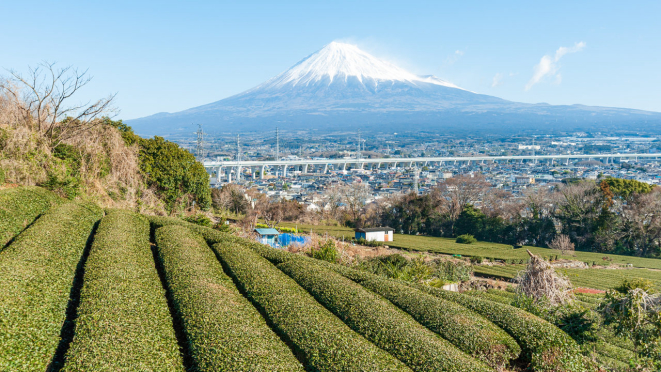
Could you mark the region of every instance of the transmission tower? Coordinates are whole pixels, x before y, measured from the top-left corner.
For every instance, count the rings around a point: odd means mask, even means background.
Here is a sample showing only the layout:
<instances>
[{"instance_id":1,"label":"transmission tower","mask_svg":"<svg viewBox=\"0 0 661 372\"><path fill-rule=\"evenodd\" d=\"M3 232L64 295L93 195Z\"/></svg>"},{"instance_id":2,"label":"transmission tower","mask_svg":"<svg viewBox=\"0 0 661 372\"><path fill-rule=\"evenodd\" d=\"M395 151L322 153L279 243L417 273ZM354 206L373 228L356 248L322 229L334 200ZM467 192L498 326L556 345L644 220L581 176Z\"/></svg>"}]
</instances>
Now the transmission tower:
<instances>
[{"instance_id":1,"label":"transmission tower","mask_svg":"<svg viewBox=\"0 0 661 372\"><path fill-rule=\"evenodd\" d=\"M204 151L204 137L205 133L202 131L202 127L201 124L198 124L198 131L196 132L197 136L196 147L196 156L201 160L205 157Z\"/></svg>"}]
</instances>

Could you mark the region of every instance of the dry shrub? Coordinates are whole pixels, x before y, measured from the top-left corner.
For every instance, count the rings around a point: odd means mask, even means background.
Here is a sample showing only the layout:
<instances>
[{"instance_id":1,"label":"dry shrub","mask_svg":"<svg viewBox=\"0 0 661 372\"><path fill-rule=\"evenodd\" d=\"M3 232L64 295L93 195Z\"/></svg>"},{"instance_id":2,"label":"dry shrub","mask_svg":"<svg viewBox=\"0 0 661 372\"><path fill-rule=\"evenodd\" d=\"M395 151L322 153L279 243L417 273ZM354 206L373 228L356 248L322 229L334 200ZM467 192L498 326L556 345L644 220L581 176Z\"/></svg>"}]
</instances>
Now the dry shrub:
<instances>
[{"instance_id":1,"label":"dry shrub","mask_svg":"<svg viewBox=\"0 0 661 372\"><path fill-rule=\"evenodd\" d=\"M549 248L553 249L558 250L563 254L574 254L575 248L574 243L572 243L570 239L567 235L562 234L555 237L549 245Z\"/></svg>"},{"instance_id":2,"label":"dry shrub","mask_svg":"<svg viewBox=\"0 0 661 372\"><path fill-rule=\"evenodd\" d=\"M517 290L522 294L537 301L547 301L552 305L564 304L572 299L572 288L571 283L567 277L556 272L549 263L539 256L532 254L529 250L527 251L531 258L526 270L520 273L515 280L519 285Z\"/></svg>"}]
</instances>

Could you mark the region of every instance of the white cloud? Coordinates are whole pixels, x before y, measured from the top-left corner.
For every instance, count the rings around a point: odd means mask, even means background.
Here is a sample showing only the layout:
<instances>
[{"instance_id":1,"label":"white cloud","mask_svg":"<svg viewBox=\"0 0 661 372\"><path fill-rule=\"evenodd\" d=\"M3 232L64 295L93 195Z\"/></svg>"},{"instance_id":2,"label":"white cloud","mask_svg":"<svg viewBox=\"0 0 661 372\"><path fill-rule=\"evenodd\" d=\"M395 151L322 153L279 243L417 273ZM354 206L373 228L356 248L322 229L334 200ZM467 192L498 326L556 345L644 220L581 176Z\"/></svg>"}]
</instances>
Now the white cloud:
<instances>
[{"instance_id":1,"label":"white cloud","mask_svg":"<svg viewBox=\"0 0 661 372\"><path fill-rule=\"evenodd\" d=\"M532 77L525 87L526 91L530 90L532 86L538 83L548 76L555 76L555 83L559 84L562 78L558 72L560 67L558 63L564 55L581 51L586 46L586 42L578 42L572 47L559 47L553 57L548 55L543 56L538 64L534 68L534 72Z\"/></svg>"},{"instance_id":2,"label":"white cloud","mask_svg":"<svg viewBox=\"0 0 661 372\"><path fill-rule=\"evenodd\" d=\"M503 83L503 74L501 73L496 73L494 77L493 76L492 87L497 87L502 85Z\"/></svg>"},{"instance_id":3,"label":"white cloud","mask_svg":"<svg viewBox=\"0 0 661 372\"><path fill-rule=\"evenodd\" d=\"M447 65L451 65L453 64L460 58L464 55L464 51L458 50L457 50L445 60Z\"/></svg>"}]
</instances>

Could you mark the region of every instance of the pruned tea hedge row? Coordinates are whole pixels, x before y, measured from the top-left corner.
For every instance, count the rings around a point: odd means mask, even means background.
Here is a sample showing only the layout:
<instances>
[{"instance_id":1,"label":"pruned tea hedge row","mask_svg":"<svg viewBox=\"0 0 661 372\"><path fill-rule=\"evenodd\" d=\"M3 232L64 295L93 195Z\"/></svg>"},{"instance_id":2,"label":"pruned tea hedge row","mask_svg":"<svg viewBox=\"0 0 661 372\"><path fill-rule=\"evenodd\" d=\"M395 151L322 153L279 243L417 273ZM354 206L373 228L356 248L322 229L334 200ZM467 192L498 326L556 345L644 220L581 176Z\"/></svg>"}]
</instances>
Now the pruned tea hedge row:
<instances>
[{"instance_id":1,"label":"pruned tea hedge row","mask_svg":"<svg viewBox=\"0 0 661 372\"><path fill-rule=\"evenodd\" d=\"M53 206L64 201L59 196L47 190L37 187L21 187L19 188L11 188L0 190L0 252L8 242L22 231L40 215L46 212Z\"/></svg>"},{"instance_id":2,"label":"pruned tea hedge row","mask_svg":"<svg viewBox=\"0 0 661 372\"><path fill-rule=\"evenodd\" d=\"M149 241L150 231L149 223L145 217L126 211L112 211L102 219L96 232L85 266L84 280L76 319L75 336L66 356L64 371L132 371L139 370L162 371L184 371L183 359L180 353L164 291L155 267Z\"/></svg>"},{"instance_id":3,"label":"pruned tea hedge row","mask_svg":"<svg viewBox=\"0 0 661 372\"><path fill-rule=\"evenodd\" d=\"M320 304L292 279L255 252L241 245L224 242L213 246L227 271L233 277L247 297L256 305L278 333L291 345L305 363L308 370L322 371L411 371L405 365L386 352L380 349L352 330Z\"/></svg>"},{"instance_id":4,"label":"pruned tea hedge row","mask_svg":"<svg viewBox=\"0 0 661 372\"><path fill-rule=\"evenodd\" d=\"M370 292L358 284L327 268L306 260L292 260L277 266L313 295L316 299L353 329L383 349L389 352L405 363L414 371L491 371L492 369L464 353L448 342L415 321L412 317L381 297Z\"/></svg>"},{"instance_id":5,"label":"pruned tea hedge row","mask_svg":"<svg viewBox=\"0 0 661 372\"><path fill-rule=\"evenodd\" d=\"M185 227L174 225L157 229L155 234L159 259L164 270L167 283L178 316L181 320L192 358L198 371L305 371L288 347L270 328L252 304L241 295L230 278L225 273L215 255L203 240Z\"/></svg>"},{"instance_id":6,"label":"pruned tea hedge row","mask_svg":"<svg viewBox=\"0 0 661 372\"><path fill-rule=\"evenodd\" d=\"M66 314L70 293L76 272L95 224L102 216L102 210L92 204L66 203L55 208L43 215L0 253L0 327L0 371L45 371L52 359L60 341L60 333L66 318Z\"/></svg>"},{"instance_id":7,"label":"pruned tea hedge row","mask_svg":"<svg viewBox=\"0 0 661 372\"><path fill-rule=\"evenodd\" d=\"M581 353L578 344L564 332L550 323L523 310L507 305L471 296L422 285L414 285L418 289L438 297L455 302L472 310L485 317L510 334L521 346L525 360L529 361L533 370L538 371L576 372L593 370Z\"/></svg>"},{"instance_id":8,"label":"pruned tea hedge row","mask_svg":"<svg viewBox=\"0 0 661 372\"><path fill-rule=\"evenodd\" d=\"M464 307L453 302L439 298L397 282L374 275L358 272L351 276L362 286L382 296L403 310L410 314L420 323L443 337L468 354L480 359L494 367L502 367L518 357L521 349L514 339L504 331L483 317Z\"/></svg>"}]
</instances>

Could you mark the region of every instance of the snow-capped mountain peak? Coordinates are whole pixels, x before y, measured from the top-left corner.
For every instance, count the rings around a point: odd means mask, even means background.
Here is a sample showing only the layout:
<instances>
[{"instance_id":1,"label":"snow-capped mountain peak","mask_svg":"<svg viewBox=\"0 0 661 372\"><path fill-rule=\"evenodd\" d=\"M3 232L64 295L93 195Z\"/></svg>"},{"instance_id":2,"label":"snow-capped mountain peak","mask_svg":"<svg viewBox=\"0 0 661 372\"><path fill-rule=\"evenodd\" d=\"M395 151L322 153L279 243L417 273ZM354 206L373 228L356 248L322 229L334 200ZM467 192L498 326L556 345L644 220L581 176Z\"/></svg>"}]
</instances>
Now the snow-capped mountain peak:
<instances>
[{"instance_id":1,"label":"snow-capped mountain peak","mask_svg":"<svg viewBox=\"0 0 661 372\"><path fill-rule=\"evenodd\" d=\"M347 81L350 77L354 77L363 84L368 80L375 84L391 81L405 82L414 84L418 82L426 83L462 89L453 84L442 80L434 76L420 77L386 61L379 59L360 49L355 45L338 42L332 42L323 48L304 59L288 70L265 83L256 89L279 89L286 86L307 86L311 84L330 84L339 79Z\"/></svg>"}]
</instances>

